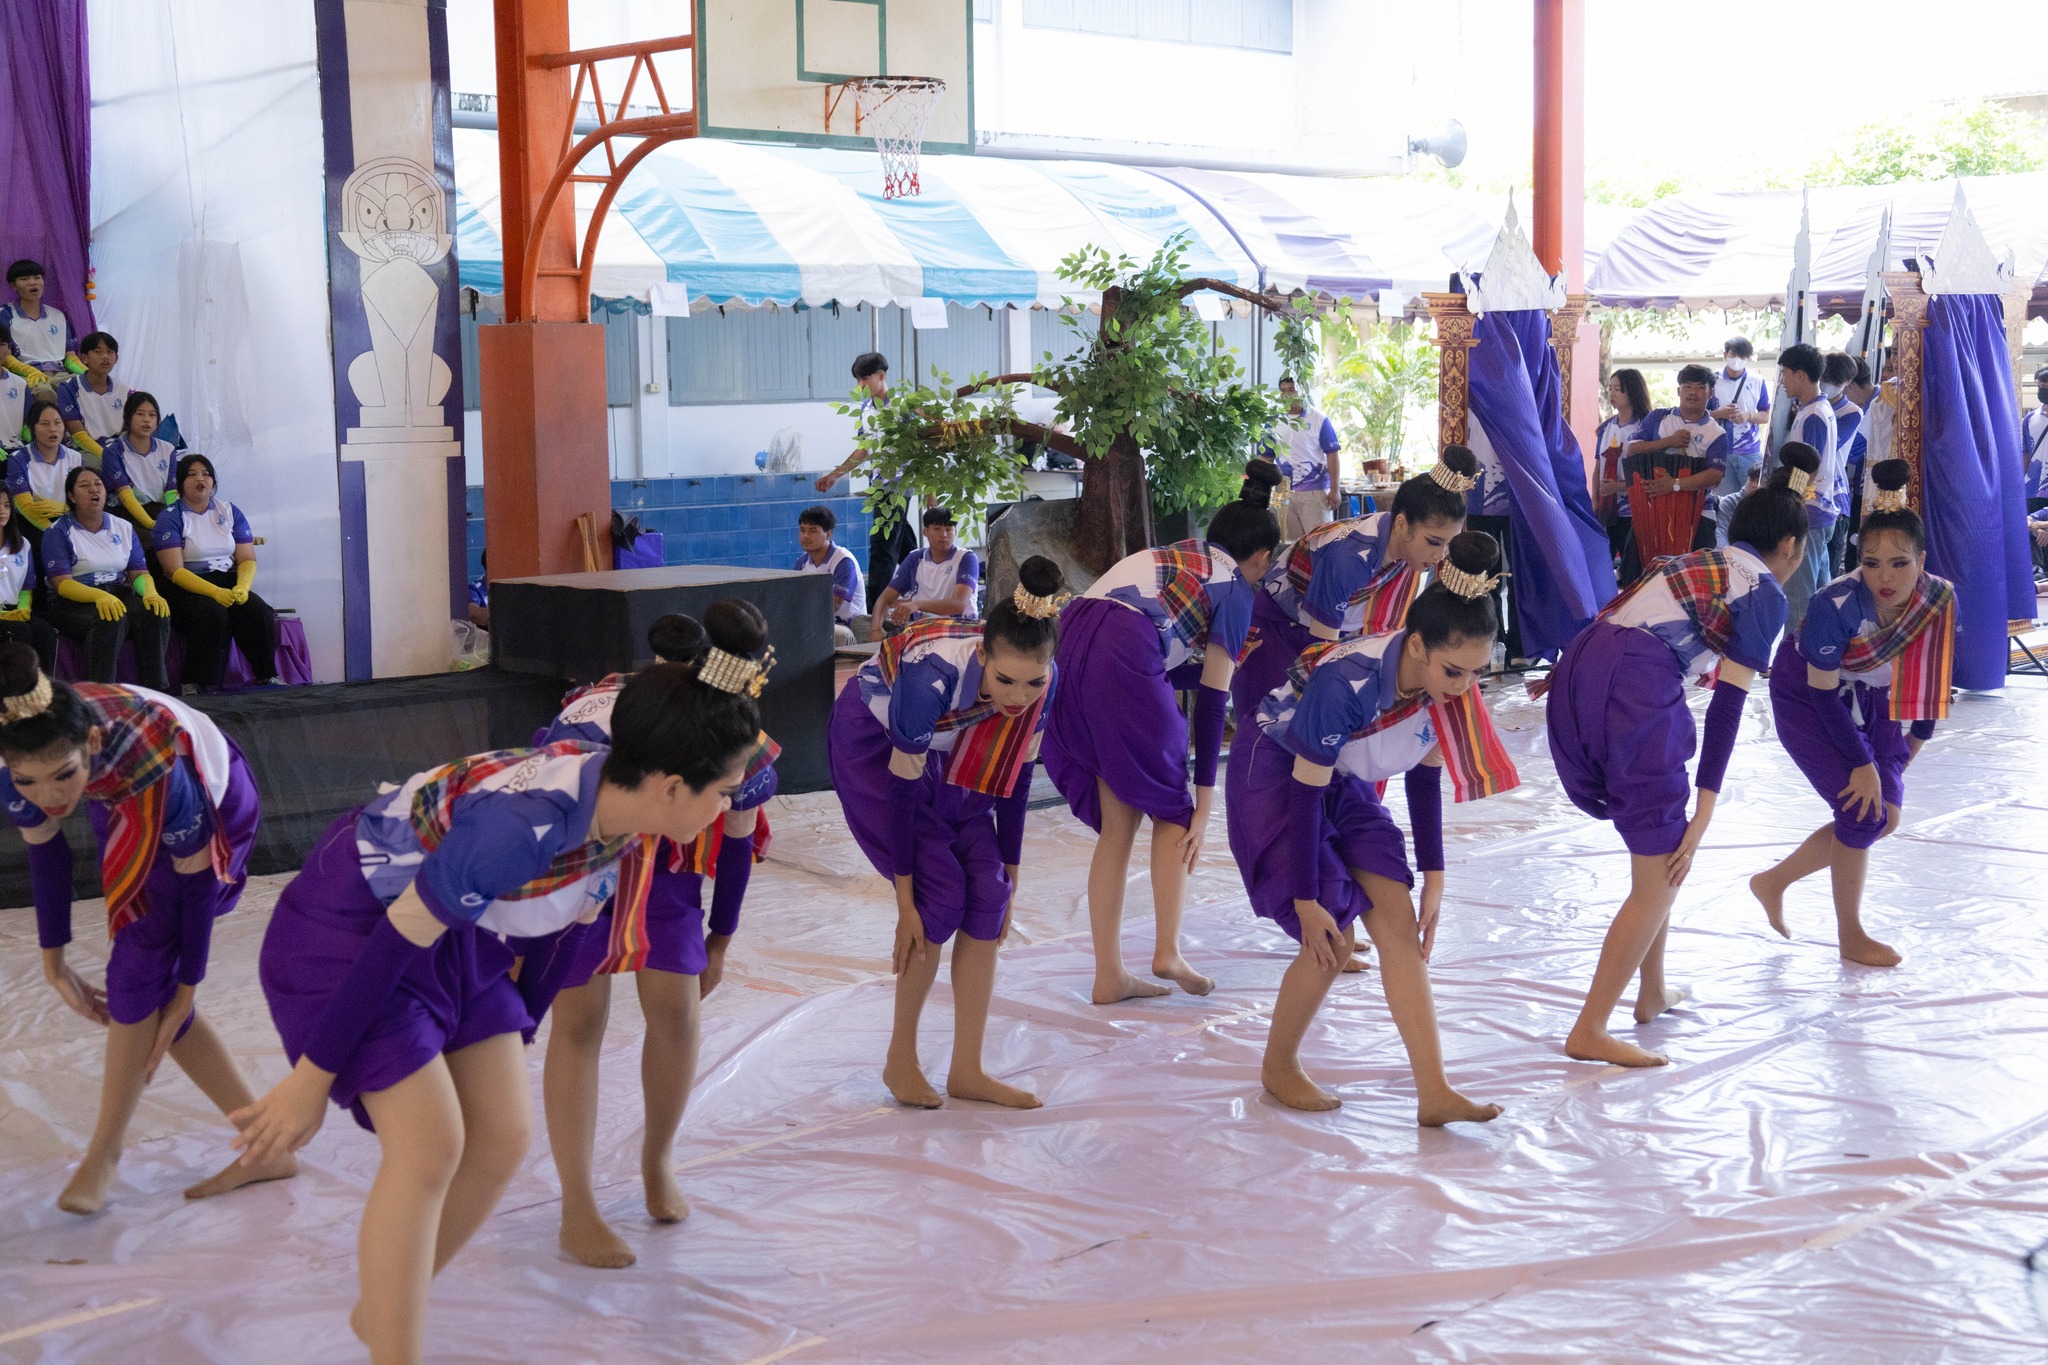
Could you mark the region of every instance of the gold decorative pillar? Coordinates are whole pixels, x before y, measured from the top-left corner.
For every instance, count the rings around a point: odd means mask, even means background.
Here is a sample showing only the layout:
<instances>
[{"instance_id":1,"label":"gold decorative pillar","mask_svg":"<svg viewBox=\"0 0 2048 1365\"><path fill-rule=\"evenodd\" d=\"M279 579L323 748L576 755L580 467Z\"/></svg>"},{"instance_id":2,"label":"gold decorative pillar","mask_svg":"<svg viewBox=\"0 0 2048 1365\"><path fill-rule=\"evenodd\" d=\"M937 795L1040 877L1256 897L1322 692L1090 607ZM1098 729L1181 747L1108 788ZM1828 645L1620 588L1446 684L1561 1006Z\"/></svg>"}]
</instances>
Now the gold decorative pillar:
<instances>
[{"instance_id":1,"label":"gold decorative pillar","mask_svg":"<svg viewBox=\"0 0 2048 1365\"><path fill-rule=\"evenodd\" d=\"M1476 319L1469 310L1465 295L1458 293L1423 293L1423 297L1435 325L1435 343L1439 350L1439 450L1445 445L1466 443L1469 433L1469 351L1479 343L1473 335Z\"/></svg>"},{"instance_id":2,"label":"gold decorative pillar","mask_svg":"<svg viewBox=\"0 0 2048 1365\"><path fill-rule=\"evenodd\" d=\"M1924 511L1921 470L1923 411L1923 345L1929 299L1922 291L1919 272L1901 271L1882 274L1891 305L1891 368L1898 381L1891 455L1908 461L1912 472L1908 491L1914 509Z\"/></svg>"},{"instance_id":3,"label":"gold decorative pillar","mask_svg":"<svg viewBox=\"0 0 2048 1365\"><path fill-rule=\"evenodd\" d=\"M1560 400L1563 420L1569 427L1571 420L1573 357L1580 322L1584 318L1589 301L1589 295L1582 293L1567 294L1566 304L1551 315L1551 345L1559 365L1561 381Z\"/></svg>"}]
</instances>

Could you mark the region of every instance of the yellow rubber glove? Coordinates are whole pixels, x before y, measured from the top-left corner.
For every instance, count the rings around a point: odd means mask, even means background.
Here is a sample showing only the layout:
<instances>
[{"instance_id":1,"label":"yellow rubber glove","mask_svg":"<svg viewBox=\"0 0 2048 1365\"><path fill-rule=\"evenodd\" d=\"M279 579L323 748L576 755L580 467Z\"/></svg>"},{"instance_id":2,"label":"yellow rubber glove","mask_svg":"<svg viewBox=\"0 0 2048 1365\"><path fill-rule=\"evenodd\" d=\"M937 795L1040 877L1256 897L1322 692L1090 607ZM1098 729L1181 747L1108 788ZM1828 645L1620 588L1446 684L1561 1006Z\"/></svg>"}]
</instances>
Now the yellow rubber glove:
<instances>
[{"instance_id":1,"label":"yellow rubber glove","mask_svg":"<svg viewBox=\"0 0 2048 1365\"><path fill-rule=\"evenodd\" d=\"M237 600L233 591L208 582L189 568L181 566L171 576L171 583L194 595L212 599L224 607L235 605Z\"/></svg>"},{"instance_id":2,"label":"yellow rubber glove","mask_svg":"<svg viewBox=\"0 0 2048 1365\"><path fill-rule=\"evenodd\" d=\"M118 498L122 506L142 528L153 530L156 520L145 509L145 504L140 500L131 486L124 486L119 490Z\"/></svg>"},{"instance_id":3,"label":"yellow rubber glove","mask_svg":"<svg viewBox=\"0 0 2048 1365\"><path fill-rule=\"evenodd\" d=\"M86 371L86 367L83 361L74 353L67 353L63 362L63 368L73 375L83 375Z\"/></svg>"},{"instance_id":4,"label":"yellow rubber glove","mask_svg":"<svg viewBox=\"0 0 2048 1365\"><path fill-rule=\"evenodd\" d=\"M52 505L46 500L38 498L29 493L18 493L12 496L17 512L39 530L46 531L56 518L45 510Z\"/></svg>"},{"instance_id":5,"label":"yellow rubber glove","mask_svg":"<svg viewBox=\"0 0 2048 1365\"><path fill-rule=\"evenodd\" d=\"M30 382L32 387L46 384L48 380L47 376L9 351L5 356L0 356L0 366Z\"/></svg>"},{"instance_id":6,"label":"yellow rubber glove","mask_svg":"<svg viewBox=\"0 0 2048 1365\"><path fill-rule=\"evenodd\" d=\"M258 565L254 559L242 560L236 564L236 586L233 592L234 604L244 604L248 601Z\"/></svg>"},{"instance_id":7,"label":"yellow rubber glove","mask_svg":"<svg viewBox=\"0 0 2048 1365\"><path fill-rule=\"evenodd\" d=\"M58 595L68 600L91 604L97 608L100 619L107 621L117 621L125 616L126 606L119 598L112 594L84 583L73 577L64 577L56 583Z\"/></svg>"},{"instance_id":8,"label":"yellow rubber glove","mask_svg":"<svg viewBox=\"0 0 2048 1365\"><path fill-rule=\"evenodd\" d=\"M133 580L133 588L142 599L145 606L151 613L161 618L169 616L169 606L167 601L157 592L152 578L146 573Z\"/></svg>"},{"instance_id":9,"label":"yellow rubber glove","mask_svg":"<svg viewBox=\"0 0 2048 1365\"><path fill-rule=\"evenodd\" d=\"M84 454L98 460L104 460L104 448L82 428L67 433L70 443Z\"/></svg>"}]
</instances>

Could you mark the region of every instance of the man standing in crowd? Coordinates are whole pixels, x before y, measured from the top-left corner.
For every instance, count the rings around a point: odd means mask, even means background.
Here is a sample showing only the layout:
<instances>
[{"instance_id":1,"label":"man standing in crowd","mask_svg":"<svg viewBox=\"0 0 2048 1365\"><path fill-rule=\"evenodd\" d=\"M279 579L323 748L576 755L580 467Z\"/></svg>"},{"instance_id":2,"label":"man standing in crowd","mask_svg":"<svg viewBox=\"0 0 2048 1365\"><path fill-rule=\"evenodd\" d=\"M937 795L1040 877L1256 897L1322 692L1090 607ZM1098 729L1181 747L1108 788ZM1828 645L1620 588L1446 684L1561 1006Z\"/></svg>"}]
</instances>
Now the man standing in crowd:
<instances>
[{"instance_id":1,"label":"man standing in crowd","mask_svg":"<svg viewBox=\"0 0 2048 1365\"><path fill-rule=\"evenodd\" d=\"M2033 378L2037 388L2037 406L2023 418L2020 443L2027 463L2025 483L2027 505L2034 542L2033 550L2038 578L2048 574L2048 365L2035 371Z\"/></svg>"},{"instance_id":2,"label":"man standing in crowd","mask_svg":"<svg viewBox=\"0 0 2048 1365\"><path fill-rule=\"evenodd\" d=\"M865 446L875 424L877 409L887 401L888 360L879 352L866 352L855 358L851 375L865 392L856 421L856 449L841 463L815 481L818 492L826 493L841 479L874 456ZM915 549L915 537L909 527L908 500L893 524L885 531L878 517L871 530L869 560L866 571L867 605L871 614L879 597L893 577L899 564ZM871 485L887 488L890 478L889 472L869 472Z\"/></svg>"},{"instance_id":3,"label":"man standing in crowd","mask_svg":"<svg viewBox=\"0 0 2048 1365\"><path fill-rule=\"evenodd\" d=\"M1341 503L1340 441L1329 419L1305 403L1292 376L1281 378L1277 387L1289 416L1276 424L1269 441L1270 453L1291 485L1282 522L1282 539L1293 540L1333 518Z\"/></svg>"},{"instance_id":4,"label":"man standing in crowd","mask_svg":"<svg viewBox=\"0 0 2048 1365\"><path fill-rule=\"evenodd\" d=\"M1863 410L1848 393L1856 379L1858 362L1843 352L1833 352L1824 357L1821 391L1835 413L1837 447L1841 455L1840 478L1830 497L1838 514L1829 545L1829 582L1842 571L1850 530L1856 523L1851 514L1855 498L1852 491L1862 475L1865 438L1862 430Z\"/></svg>"},{"instance_id":5,"label":"man standing in crowd","mask_svg":"<svg viewBox=\"0 0 2048 1365\"><path fill-rule=\"evenodd\" d=\"M1749 371L1755 348L1746 337L1734 336L1724 343L1724 363L1715 377L1712 416L1721 422L1731 438L1727 468L1714 493L1717 500L1717 543L1725 547L1727 519L1762 459L1762 431L1770 422L1770 388L1761 375Z\"/></svg>"},{"instance_id":6,"label":"man standing in crowd","mask_svg":"<svg viewBox=\"0 0 2048 1365\"><path fill-rule=\"evenodd\" d=\"M1806 443L1820 454L1820 467L1807 494L1806 508L1809 528L1804 562L1785 586L1789 607L1787 629L1798 630L1810 597L1831 580L1828 552L1836 520L1840 515L1834 494L1842 480L1842 457L1837 442L1834 406L1820 391L1823 362L1821 352L1812 345L1801 343L1785 349L1778 358L1780 388L1795 407L1788 438Z\"/></svg>"}]
</instances>

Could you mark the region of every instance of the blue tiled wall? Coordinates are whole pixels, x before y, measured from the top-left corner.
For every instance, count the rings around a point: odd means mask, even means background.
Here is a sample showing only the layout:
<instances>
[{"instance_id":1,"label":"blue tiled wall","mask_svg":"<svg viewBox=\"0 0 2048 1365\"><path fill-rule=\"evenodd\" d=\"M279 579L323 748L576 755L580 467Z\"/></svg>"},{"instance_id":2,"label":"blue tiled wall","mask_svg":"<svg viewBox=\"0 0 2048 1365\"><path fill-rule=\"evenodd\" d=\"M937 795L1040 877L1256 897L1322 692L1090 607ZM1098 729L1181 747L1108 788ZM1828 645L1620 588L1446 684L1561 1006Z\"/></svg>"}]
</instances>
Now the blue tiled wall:
<instances>
[{"instance_id":1,"label":"blue tiled wall","mask_svg":"<svg viewBox=\"0 0 2048 1365\"><path fill-rule=\"evenodd\" d=\"M783 473L612 482L613 509L664 535L665 561L670 564L708 563L788 569L800 552L796 517L806 507L823 504L839 518L833 539L853 553L865 571L871 517L843 479L827 497L814 490L815 473ZM471 579L482 573L480 558L485 542L482 487L467 489L467 555Z\"/></svg>"}]
</instances>

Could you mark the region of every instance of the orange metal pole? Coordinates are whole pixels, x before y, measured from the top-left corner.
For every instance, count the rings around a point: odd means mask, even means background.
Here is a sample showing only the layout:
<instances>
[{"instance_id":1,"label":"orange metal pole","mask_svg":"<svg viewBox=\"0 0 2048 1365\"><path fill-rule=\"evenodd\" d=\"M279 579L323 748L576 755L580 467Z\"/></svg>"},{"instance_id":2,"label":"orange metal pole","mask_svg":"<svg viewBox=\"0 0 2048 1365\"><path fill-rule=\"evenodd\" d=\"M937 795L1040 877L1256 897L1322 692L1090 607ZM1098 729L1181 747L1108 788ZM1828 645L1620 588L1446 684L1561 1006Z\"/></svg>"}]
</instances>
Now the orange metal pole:
<instances>
[{"instance_id":1,"label":"orange metal pole","mask_svg":"<svg viewBox=\"0 0 2048 1365\"><path fill-rule=\"evenodd\" d=\"M1569 290L1576 293L1586 289L1584 259L1585 145L1585 0L1535 0L1535 47L1532 242L1537 257L1549 272L1565 271ZM1598 328L1581 329L1572 374L1570 421L1584 452L1591 452L1597 419L1598 365Z\"/></svg>"},{"instance_id":2,"label":"orange metal pole","mask_svg":"<svg viewBox=\"0 0 2048 1365\"><path fill-rule=\"evenodd\" d=\"M562 154L553 130L568 128L574 120L571 78L567 68L543 64L545 59L569 50L568 0L496 0L496 43L499 123L501 238L505 245L506 320L586 322L589 316L588 299L570 279L544 277L531 289L517 268L520 254L540 224L538 257L542 269L576 270L577 258L573 203L566 197L554 201L543 220L536 215L543 190L555 173Z\"/></svg>"}]
</instances>

